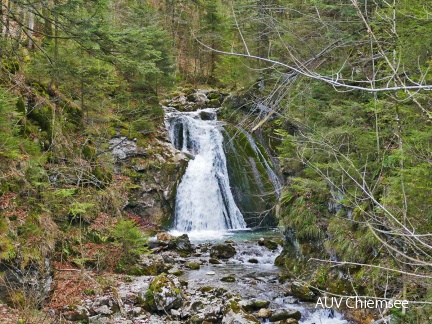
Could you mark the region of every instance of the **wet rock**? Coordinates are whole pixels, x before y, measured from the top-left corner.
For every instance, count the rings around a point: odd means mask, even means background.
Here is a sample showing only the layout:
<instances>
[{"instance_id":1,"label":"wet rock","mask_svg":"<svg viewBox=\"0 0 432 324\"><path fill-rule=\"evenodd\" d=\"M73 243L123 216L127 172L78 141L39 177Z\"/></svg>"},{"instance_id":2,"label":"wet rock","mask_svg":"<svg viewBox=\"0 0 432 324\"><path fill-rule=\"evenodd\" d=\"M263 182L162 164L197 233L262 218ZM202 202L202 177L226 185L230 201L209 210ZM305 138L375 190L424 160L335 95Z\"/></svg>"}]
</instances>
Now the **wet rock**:
<instances>
[{"instance_id":1,"label":"wet rock","mask_svg":"<svg viewBox=\"0 0 432 324\"><path fill-rule=\"evenodd\" d=\"M259 310L262 308L266 308L268 307L270 303L269 301L261 300L243 300L239 302L239 305L245 309L245 310L250 312Z\"/></svg>"},{"instance_id":2,"label":"wet rock","mask_svg":"<svg viewBox=\"0 0 432 324\"><path fill-rule=\"evenodd\" d=\"M274 323L276 324L298 324L298 321L296 319L290 318L282 321L278 321Z\"/></svg>"},{"instance_id":3,"label":"wet rock","mask_svg":"<svg viewBox=\"0 0 432 324\"><path fill-rule=\"evenodd\" d=\"M254 316L249 314L241 307L236 302L232 301L231 300L230 304L224 314L222 321L223 324L256 324L260 323L258 319Z\"/></svg>"},{"instance_id":4,"label":"wet rock","mask_svg":"<svg viewBox=\"0 0 432 324\"><path fill-rule=\"evenodd\" d=\"M253 258L252 258L248 260L249 263L258 264L259 263L257 259Z\"/></svg>"},{"instance_id":5,"label":"wet rock","mask_svg":"<svg viewBox=\"0 0 432 324\"><path fill-rule=\"evenodd\" d=\"M220 107L221 105L220 101L216 99L211 99L213 100L209 100L206 105L207 107L216 108Z\"/></svg>"},{"instance_id":6,"label":"wet rock","mask_svg":"<svg viewBox=\"0 0 432 324\"><path fill-rule=\"evenodd\" d=\"M168 273L176 276L180 276L184 274L184 273L185 272L180 269L176 267L173 268L168 271Z\"/></svg>"},{"instance_id":7,"label":"wet rock","mask_svg":"<svg viewBox=\"0 0 432 324\"><path fill-rule=\"evenodd\" d=\"M272 310L271 310L267 308L262 308L258 311L257 316L257 317L262 318L269 318L272 314Z\"/></svg>"},{"instance_id":8,"label":"wet rock","mask_svg":"<svg viewBox=\"0 0 432 324\"><path fill-rule=\"evenodd\" d=\"M260 246L264 246L271 250L277 250L278 246L278 244L274 241L269 239L261 238L260 238L258 242L258 243Z\"/></svg>"},{"instance_id":9,"label":"wet rock","mask_svg":"<svg viewBox=\"0 0 432 324\"><path fill-rule=\"evenodd\" d=\"M296 297L301 301L316 301L317 296L316 295L311 289L309 289L308 285L303 284L299 282L293 282L291 286L291 291L292 295Z\"/></svg>"},{"instance_id":10,"label":"wet rock","mask_svg":"<svg viewBox=\"0 0 432 324\"><path fill-rule=\"evenodd\" d=\"M269 321L271 322L284 321L288 319L294 319L298 321L301 317L301 313L299 311L293 310L288 310L282 309L284 310L280 310L274 311L274 313L269 317Z\"/></svg>"},{"instance_id":11,"label":"wet rock","mask_svg":"<svg viewBox=\"0 0 432 324\"><path fill-rule=\"evenodd\" d=\"M214 258L210 258L209 261L210 264L220 264L222 263L218 260Z\"/></svg>"},{"instance_id":12,"label":"wet rock","mask_svg":"<svg viewBox=\"0 0 432 324\"><path fill-rule=\"evenodd\" d=\"M236 251L234 247L230 244L220 244L213 245L210 251L210 256L211 258L224 259L228 259L232 257L236 254Z\"/></svg>"},{"instance_id":13,"label":"wet rock","mask_svg":"<svg viewBox=\"0 0 432 324\"><path fill-rule=\"evenodd\" d=\"M223 282L234 282L237 280L232 276L224 276L226 277L222 277L220 280Z\"/></svg>"},{"instance_id":14,"label":"wet rock","mask_svg":"<svg viewBox=\"0 0 432 324\"><path fill-rule=\"evenodd\" d=\"M168 311L172 309L177 309L181 307L183 302L183 298L181 292L181 284L177 277L170 275L162 274L154 278L145 296L145 302L148 309L154 311L156 310L161 311Z\"/></svg>"},{"instance_id":15,"label":"wet rock","mask_svg":"<svg viewBox=\"0 0 432 324\"><path fill-rule=\"evenodd\" d=\"M187 262L185 265L185 267L190 269L193 270L199 270L200 268L200 264L199 264L195 262Z\"/></svg>"},{"instance_id":16,"label":"wet rock","mask_svg":"<svg viewBox=\"0 0 432 324\"><path fill-rule=\"evenodd\" d=\"M200 118L203 120L215 120L217 119L217 115L215 111L202 110L199 114ZM210 105L209 107L211 107Z\"/></svg>"},{"instance_id":17,"label":"wet rock","mask_svg":"<svg viewBox=\"0 0 432 324\"><path fill-rule=\"evenodd\" d=\"M180 252L181 255L187 255L193 252L194 250L192 245L187 234L184 234L180 236L171 240L170 241L168 245L169 249L174 249Z\"/></svg>"}]
</instances>

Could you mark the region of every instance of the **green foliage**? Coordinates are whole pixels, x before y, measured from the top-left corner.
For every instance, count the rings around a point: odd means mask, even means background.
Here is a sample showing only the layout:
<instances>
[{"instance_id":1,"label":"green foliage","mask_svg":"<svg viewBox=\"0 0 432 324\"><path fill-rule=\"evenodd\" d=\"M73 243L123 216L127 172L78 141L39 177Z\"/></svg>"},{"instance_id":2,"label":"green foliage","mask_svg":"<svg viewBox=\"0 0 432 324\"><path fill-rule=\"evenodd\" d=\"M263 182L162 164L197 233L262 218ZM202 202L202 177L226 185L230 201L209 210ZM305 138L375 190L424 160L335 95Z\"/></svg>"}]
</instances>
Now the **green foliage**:
<instances>
[{"instance_id":1,"label":"green foliage","mask_svg":"<svg viewBox=\"0 0 432 324\"><path fill-rule=\"evenodd\" d=\"M127 270L127 267L134 264L138 257L148 251L146 243L147 243L147 238L143 234L140 229L133 220L120 219L117 223L112 229L110 233L116 243L122 251L122 256L118 262L117 266L117 270L122 271Z\"/></svg>"}]
</instances>

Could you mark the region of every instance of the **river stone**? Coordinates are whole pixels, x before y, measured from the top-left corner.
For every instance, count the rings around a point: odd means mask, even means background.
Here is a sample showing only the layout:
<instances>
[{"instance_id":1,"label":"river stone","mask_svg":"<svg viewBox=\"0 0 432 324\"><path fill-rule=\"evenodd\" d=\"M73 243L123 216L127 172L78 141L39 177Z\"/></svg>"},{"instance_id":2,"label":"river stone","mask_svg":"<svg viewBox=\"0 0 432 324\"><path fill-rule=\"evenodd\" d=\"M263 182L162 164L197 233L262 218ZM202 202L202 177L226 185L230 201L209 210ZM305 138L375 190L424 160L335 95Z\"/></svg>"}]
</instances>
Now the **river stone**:
<instances>
[{"instance_id":1,"label":"river stone","mask_svg":"<svg viewBox=\"0 0 432 324\"><path fill-rule=\"evenodd\" d=\"M225 282L234 282L237 280L232 276L224 276L226 277L222 277L220 280L220 281Z\"/></svg>"},{"instance_id":2,"label":"river stone","mask_svg":"<svg viewBox=\"0 0 432 324\"><path fill-rule=\"evenodd\" d=\"M220 243L215 245L211 247L210 253L210 257L212 258L223 259L228 259L232 257L236 254L236 251L234 247L230 244L224 244Z\"/></svg>"},{"instance_id":3,"label":"river stone","mask_svg":"<svg viewBox=\"0 0 432 324\"><path fill-rule=\"evenodd\" d=\"M299 282L293 282L291 286L291 291L292 295L296 297L301 301L310 301L312 302L316 300L316 296L314 292L309 289L308 285L305 285Z\"/></svg>"},{"instance_id":4,"label":"river stone","mask_svg":"<svg viewBox=\"0 0 432 324\"><path fill-rule=\"evenodd\" d=\"M275 241L263 238L260 238L258 242L258 243L260 246L264 246L271 250L276 250L278 248L278 244Z\"/></svg>"},{"instance_id":5,"label":"river stone","mask_svg":"<svg viewBox=\"0 0 432 324\"><path fill-rule=\"evenodd\" d=\"M193 252L193 250L194 250L187 234L184 234L180 236L173 239L169 242L168 246L170 249L174 249L180 252L180 254L189 254Z\"/></svg>"},{"instance_id":6,"label":"river stone","mask_svg":"<svg viewBox=\"0 0 432 324\"><path fill-rule=\"evenodd\" d=\"M267 308L262 308L258 311L257 316L257 317L262 318L267 318L271 316L272 314L272 310L271 310Z\"/></svg>"},{"instance_id":7,"label":"river stone","mask_svg":"<svg viewBox=\"0 0 432 324\"><path fill-rule=\"evenodd\" d=\"M187 262L185 265L185 267L190 269L193 270L199 270L200 268L200 264L199 264L195 262Z\"/></svg>"},{"instance_id":8,"label":"river stone","mask_svg":"<svg viewBox=\"0 0 432 324\"><path fill-rule=\"evenodd\" d=\"M176 276L180 276L184 274L184 273L185 272L180 269L176 267L173 268L168 271L168 273Z\"/></svg>"},{"instance_id":9,"label":"river stone","mask_svg":"<svg viewBox=\"0 0 432 324\"><path fill-rule=\"evenodd\" d=\"M248 260L249 263L258 264L259 263L257 259L256 258L252 258Z\"/></svg>"},{"instance_id":10,"label":"river stone","mask_svg":"<svg viewBox=\"0 0 432 324\"><path fill-rule=\"evenodd\" d=\"M222 263L218 260L214 258L210 258L209 261L210 264L220 264Z\"/></svg>"},{"instance_id":11,"label":"river stone","mask_svg":"<svg viewBox=\"0 0 432 324\"><path fill-rule=\"evenodd\" d=\"M299 311L295 310L289 310L281 309L283 310L278 310L274 311L272 315L269 317L269 321L272 322L283 321L289 319L294 319L298 321L301 317L301 313Z\"/></svg>"},{"instance_id":12,"label":"river stone","mask_svg":"<svg viewBox=\"0 0 432 324\"><path fill-rule=\"evenodd\" d=\"M213 271L209 271L205 274L210 275L214 275L217 274Z\"/></svg>"},{"instance_id":13,"label":"river stone","mask_svg":"<svg viewBox=\"0 0 432 324\"><path fill-rule=\"evenodd\" d=\"M200 112L199 115L202 120L216 120L217 118L216 112L212 111L208 111L204 110Z\"/></svg>"},{"instance_id":14,"label":"river stone","mask_svg":"<svg viewBox=\"0 0 432 324\"><path fill-rule=\"evenodd\" d=\"M155 310L162 311L168 311L172 309L177 309L181 307L183 302L181 291L181 284L177 277L170 275L162 274L154 278L145 296L145 303L148 309L155 311Z\"/></svg>"},{"instance_id":15,"label":"river stone","mask_svg":"<svg viewBox=\"0 0 432 324\"><path fill-rule=\"evenodd\" d=\"M266 308L268 307L270 303L269 301L261 300L243 300L239 302L239 305L249 312L256 311L262 308Z\"/></svg>"},{"instance_id":16,"label":"river stone","mask_svg":"<svg viewBox=\"0 0 432 324\"><path fill-rule=\"evenodd\" d=\"M236 303L232 301L229 306L225 312L223 317L222 320L222 324L259 324L260 322L256 317L245 312L242 307L241 307Z\"/></svg>"}]
</instances>

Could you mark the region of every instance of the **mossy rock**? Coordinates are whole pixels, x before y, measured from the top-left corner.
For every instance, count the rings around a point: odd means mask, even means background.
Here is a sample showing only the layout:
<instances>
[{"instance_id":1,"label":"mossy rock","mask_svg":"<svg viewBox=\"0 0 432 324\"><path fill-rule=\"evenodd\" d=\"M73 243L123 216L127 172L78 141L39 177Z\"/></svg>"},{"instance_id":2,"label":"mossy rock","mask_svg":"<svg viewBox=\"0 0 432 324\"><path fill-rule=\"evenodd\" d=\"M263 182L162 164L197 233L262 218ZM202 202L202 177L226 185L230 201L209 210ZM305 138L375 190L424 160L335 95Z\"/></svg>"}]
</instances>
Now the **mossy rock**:
<instances>
[{"instance_id":1,"label":"mossy rock","mask_svg":"<svg viewBox=\"0 0 432 324\"><path fill-rule=\"evenodd\" d=\"M209 100L206 104L207 107L212 108L217 108L221 106L220 101L215 99L211 99L213 100Z\"/></svg>"},{"instance_id":2,"label":"mossy rock","mask_svg":"<svg viewBox=\"0 0 432 324\"><path fill-rule=\"evenodd\" d=\"M258 243L260 246L264 246L270 250L277 250L278 246L278 243L272 240L261 238L258 242Z\"/></svg>"},{"instance_id":3,"label":"mossy rock","mask_svg":"<svg viewBox=\"0 0 432 324\"><path fill-rule=\"evenodd\" d=\"M235 277L231 276L224 276L226 277L222 277L220 280L220 281L225 282L234 282L236 281Z\"/></svg>"},{"instance_id":4,"label":"mossy rock","mask_svg":"<svg viewBox=\"0 0 432 324\"><path fill-rule=\"evenodd\" d=\"M224 313L224 316L222 320L222 323L232 323L253 324L259 324L260 322L256 317L252 315L247 313L236 301L232 300L231 300L229 304L229 305Z\"/></svg>"},{"instance_id":5,"label":"mossy rock","mask_svg":"<svg viewBox=\"0 0 432 324\"><path fill-rule=\"evenodd\" d=\"M171 309L176 309L181 307L183 303L183 299L181 293L181 284L176 277L170 275L162 274L156 277L155 277L145 295L145 306L148 310L153 311L168 311Z\"/></svg>"},{"instance_id":6,"label":"mossy rock","mask_svg":"<svg viewBox=\"0 0 432 324\"><path fill-rule=\"evenodd\" d=\"M224 259L228 259L232 257L236 254L236 251L234 247L230 244L224 244L220 243L215 245L210 249L210 256L211 258Z\"/></svg>"},{"instance_id":7,"label":"mossy rock","mask_svg":"<svg viewBox=\"0 0 432 324\"><path fill-rule=\"evenodd\" d=\"M281 310L276 312L275 312L270 316L269 321L272 322L283 321L289 319L294 319L298 321L301 317L301 313L299 311L295 310Z\"/></svg>"},{"instance_id":8,"label":"mossy rock","mask_svg":"<svg viewBox=\"0 0 432 324\"><path fill-rule=\"evenodd\" d=\"M200 287L198 290L204 293L207 293L213 290L214 288L215 287L207 286L202 286L204 287Z\"/></svg>"},{"instance_id":9,"label":"mossy rock","mask_svg":"<svg viewBox=\"0 0 432 324\"><path fill-rule=\"evenodd\" d=\"M270 304L270 302L265 300L242 300L239 305L243 307L247 312L257 311L262 308L267 308Z\"/></svg>"},{"instance_id":10,"label":"mossy rock","mask_svg":"<svg viewBox=\"0 0 432 324\"><path fill-rule=\"evenodd\" d=\"M221 93L212 91L213 92L208 93L207 96L209 100L216 100L220 102L222 98L222 94Z\"/></svg>"},{"instance_id":11,"label":"mossy rock","mask_svg":"<svg viewBox=\"0 0 432 324\"><path fill-rule=\"evenodd\" d=\"M312 302L317 300L317 296L316 295L309 287L309 285L307 285L297 282L293 282L291 288L292 295L296 297L301 301L307 301Z\"/></svg>"},{"instance_id":12,"label":"mossy rock","mask_svg":"<svg viewBox=\"0 0 432 324\"><path fill-rule=\"evenodd\" d=\"M185 267L190 269L193 270L199 270L200 268L200 264L199 264L195 262L187 262L185 265Z\"/></svg>"},{"instance_id":13,"label":"mossy rock","mask_svg":"<svg viewBox=\"0 0 432 324\"><path fill-rule=\"evenodd\" d=\"M210 258L209 261L210 264L221 264L221 263L218 259L214 258Z\"/></svg>"}]
</instances>

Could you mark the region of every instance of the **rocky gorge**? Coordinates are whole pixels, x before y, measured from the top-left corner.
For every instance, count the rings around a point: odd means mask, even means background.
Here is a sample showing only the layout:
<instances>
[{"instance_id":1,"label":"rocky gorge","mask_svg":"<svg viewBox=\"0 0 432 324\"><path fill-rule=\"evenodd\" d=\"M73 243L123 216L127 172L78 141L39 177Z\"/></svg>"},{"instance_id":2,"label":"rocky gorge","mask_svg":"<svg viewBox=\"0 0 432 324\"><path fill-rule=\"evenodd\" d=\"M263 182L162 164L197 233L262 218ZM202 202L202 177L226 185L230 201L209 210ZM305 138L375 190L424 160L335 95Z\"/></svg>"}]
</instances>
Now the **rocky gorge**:
<instances>
[{"instance_id":1,"label":"rocky gorge","mask_svg":"<svg viewBox=\"0 0 432 324\"><path fill-rule=\"evenodd\" d=\"M312 304L301 302L314 300L304 292L305 287L297 282L283 282L279 269L273 263L281 248L275 240L268 238L250 239L227 240L216 243L206 242L191 244L187 235L174 237L166 233L161 233L150 242L153 253L140 257L139 266L149 275L137 276L115 276L115 282L110 288L102 292L94 291L78 303L60 309L60 317L64 322L99 323L244 323L311 323L318 319L324 323L348 323L341 319L341 315L329 310L314 310ZM276 233L266 233L274 238Z\"/></svg>"}]
</instances>

